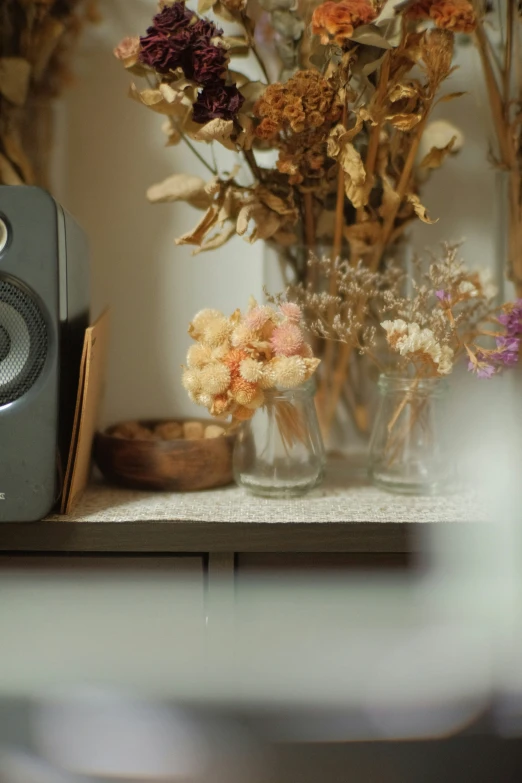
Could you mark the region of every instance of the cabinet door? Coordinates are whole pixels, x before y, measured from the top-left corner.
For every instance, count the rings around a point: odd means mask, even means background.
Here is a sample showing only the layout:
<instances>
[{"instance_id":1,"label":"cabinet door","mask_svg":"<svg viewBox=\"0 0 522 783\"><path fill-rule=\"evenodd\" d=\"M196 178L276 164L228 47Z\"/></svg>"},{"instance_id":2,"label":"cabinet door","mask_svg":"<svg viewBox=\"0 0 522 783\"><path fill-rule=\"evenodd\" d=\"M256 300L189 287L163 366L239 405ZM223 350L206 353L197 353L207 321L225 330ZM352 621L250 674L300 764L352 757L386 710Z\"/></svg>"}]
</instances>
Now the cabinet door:
<instances>
[{"instance_id":1,"label":"cabinet door","mask_svg":"<svg viewBox=\"0 0 522 783\"><path fill-rule=\"evenodd\" d=\"M32 695L41 688L59 684L65 687L82 682L104 683L115 687L152 689L167 694L171 683L192 679L204 655L206 624L205 580L202 557L154 556L23 555L0 557L0 626L3 630L0 648L0 694Z\"/></svg>"}]
</instances>

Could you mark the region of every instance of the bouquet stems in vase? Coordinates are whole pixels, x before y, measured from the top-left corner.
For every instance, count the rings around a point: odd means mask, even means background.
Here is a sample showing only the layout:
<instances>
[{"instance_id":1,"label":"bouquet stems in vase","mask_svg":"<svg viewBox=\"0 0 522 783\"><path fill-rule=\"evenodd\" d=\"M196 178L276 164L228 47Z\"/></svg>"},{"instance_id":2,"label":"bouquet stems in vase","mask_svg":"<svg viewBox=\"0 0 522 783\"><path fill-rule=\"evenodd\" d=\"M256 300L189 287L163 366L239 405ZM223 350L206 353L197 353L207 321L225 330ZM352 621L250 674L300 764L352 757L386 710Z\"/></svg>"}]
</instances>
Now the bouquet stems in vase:
<instances>
[{"instance_id":1,"label":"bouquet stems in vase","mask_svg":"<svg viewBox=\"0 0 522 783\"><path fill-rule=\"evenodd\" d=\"M184 141L209 171L208 181L189 173L176 173L148 190L151 203L185 201L204 213L197 225L175 241L194 246L194 253L216 249L237 235L251 243L262 240L282 249L295 281L334 298L340 296L335 277L323 278L318 267L308 267L293 250L297 244L314 253L321 244L330 246L332 259L343 257L355 268L361 262L372 274L381 271L386 254L395 247L412 221L432 222L421 200L420 189L425 174L442 165L447 156L457 151L456 136L450 135L444 145L427 145L427 153L420 157L421 142L429 136L431 114L438 101L460 97L443 89L453 70L454 35L473 31L476 17L469 1L459 0L449 15L424 13L426 6L445 6L447 1L349 0L288 4L287 0L262 0L248 4L242 0L201 0L196 14L181 1L164 0L144 35L123 40L114 53L130 73L147 81L146 87L131 86L131 98L165 117L164 128L169 146ZM322 362L319 377L318 405L324 434L330 430L340 401L354 398L353 388L346 393L356 344L324 342L321 346ZM252 80L242 72L241 61L248 54L258 63L260 80ZM229 35L204 16L210 8L232 27ZM261 165L262 153L271 150L278 155L274 166ZM335 313L332 307L325 316L331 329ZM217 144L229 151L218 156L213 152ZM362 401L356 422L364 422Z\"/></svg>"}]
</instances>

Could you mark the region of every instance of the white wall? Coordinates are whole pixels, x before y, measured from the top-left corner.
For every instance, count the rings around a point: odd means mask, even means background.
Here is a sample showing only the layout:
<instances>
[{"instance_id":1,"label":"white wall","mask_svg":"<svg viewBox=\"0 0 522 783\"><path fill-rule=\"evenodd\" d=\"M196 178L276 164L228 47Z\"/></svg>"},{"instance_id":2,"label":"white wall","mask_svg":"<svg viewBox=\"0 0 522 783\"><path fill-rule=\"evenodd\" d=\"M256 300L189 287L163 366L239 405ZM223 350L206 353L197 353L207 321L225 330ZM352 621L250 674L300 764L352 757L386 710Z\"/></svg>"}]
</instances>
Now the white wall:
<instances>
[{"instance_id":1,"label":"white wall","mask_svg":"<svg viewBox=\"0 0 522 783\"><path fill-rule=\"evenodd\" d=\"M186 205L148 205L144 194L148 186L175 172L190 171L205 176L205 170L183 146L165 149L160 118L127 98L130 78L112 54L112 48L123 36L144 31L157 5L153 0L105 0L101 3L104 25L86 33L75 61L76 83L60 105L56 175L58 196L85 228L91 238L94 312L109 304L112 310L112 336L104 418L105 423L128 417L171 416L195 411L180 384L180 368L189 343L186 327L195 311L207 305L229 311L245 305L250 294L261 296L263 277L263 245L251 246L238 239L217 252L191 257L190 248L174 246L173 239L195 223L200 214ZM467 140L463 151L431 178L424 200L433 217L441 218L435 226L418 226L414 232L414 245L420 249L444 239L468 238L464 252L470 263L481 266L494 264L495 242L494 177L485 160L486 144L481 105L472 82L478 72L471 48L461 54L462 69L454 75L448 91L469 89L470 96L441 106L441 112L463 128Z\"/></svg>"}]
</instances>

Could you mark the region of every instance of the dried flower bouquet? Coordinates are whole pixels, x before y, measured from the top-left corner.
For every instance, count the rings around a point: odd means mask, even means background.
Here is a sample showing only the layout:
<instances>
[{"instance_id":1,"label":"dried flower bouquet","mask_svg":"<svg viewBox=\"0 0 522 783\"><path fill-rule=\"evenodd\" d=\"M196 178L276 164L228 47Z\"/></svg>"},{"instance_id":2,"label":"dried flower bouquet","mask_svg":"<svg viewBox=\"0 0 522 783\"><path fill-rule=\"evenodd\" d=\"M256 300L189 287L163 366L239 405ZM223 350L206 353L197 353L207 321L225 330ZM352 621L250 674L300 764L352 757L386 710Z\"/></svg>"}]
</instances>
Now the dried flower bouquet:
<instances>
[{"instance_id":1,"label":"dried flower bouquet","mask_svg":"<svg viewBox=\"0 0 522 783\"><path fill-rule=\"evenodd\" d=\"M478 21L475 37L483 69L493 123L496 141L490 154L498 168L506 172L508 183L509 206L507 276L515 285L518 297L522 295L522 126L521 122L522 104L522 73L520 65L522 56L522 6L514 0L499 0L495 3L487 3L482 0L475 0Z\"/></svg>"},{"instance_id":2,"label":"dried flower bouquet","mask_svg":"<svg viewBox=\"0 0 522 783\"><path fill-rule=\"evenodd\" d=\"M63 86L69 80L68 59L83 25L87 21L94 21L97 17L94 0L12 0L0 3L0 185L37 184L48 188L48 158L52 141L52 118L51 101L60 93Z\"/></svg>"},{"instance_id":3,"label":"dried flower bouquet","mask_svg":"<svg viewBox=\"0 0 522 783\"><path fill-rule=\"evenodd\" d=\"M322 3L281 0L200 0L197 14L179 0L164 0L144 36L124 39L114 52L130 72L149 81L145 89L132 84L131 97L164 117L168 145L184 140L212 174L208 182L192 174L175 174L147 191L151 202L185 201L204 212L198 224L175 241L195 246L195 252L217 248L237 234L248 241L267 240L284 249L298 280L304 281L308 276L307 254L295 253L296 243L314 251L319 244L332 246L332 258L342 255L354 266L361 262L374 273L380 269L385 252L398 242L411 220L431 221L419 197L420 180L457 149L457 135L451 135L443 147L432 146L421 160L418 152L436 102L458 97L458 92L441 96L441 86L451 74L455 33L473 31L476 20L472 5L466 0L405 2L377 0L346 0ZM320 395L326 429L329 425L350 368L353 346L347 344L338 352L333 343L326 343ZM232 162L219 168L215 156L200 153L201 146L217 143L240 155L244 167ZM253 82L239 70L238 60L246 55L257 59L263 79ZM235 26L229 35L202 15L211 10ZM264 152L277 152L276 166L261 165ZM316 292L325 287L323 278L309 276L308 281ZM335 278L330 279L330 294L336 297Z\"/></svg>"},{"instance_id":4,"label":"dried flower bouquet","mask_svg":"<svg viewBox=\"0 0 522 783\"><path fill-rule=\"evenodd\" d=\"M258 409L267 404L266 392L278 388L286 389L298 387L310 379L319 364L305 338L302 326L302 310L296 303L285 302L276 310L268 306L259 306L253 298L245 315L237 310L228 318L217 310L205 309L196 314L189 327L189 333L196 343L190 347L182 378L182 382L192 401L207 408L212 415L222 417L231 416L233 424L249 421ZM307 437L297 411L289 402L278 402L274 411L284 442L291 446L293 441Z\"/></svg>"}]
</instances>

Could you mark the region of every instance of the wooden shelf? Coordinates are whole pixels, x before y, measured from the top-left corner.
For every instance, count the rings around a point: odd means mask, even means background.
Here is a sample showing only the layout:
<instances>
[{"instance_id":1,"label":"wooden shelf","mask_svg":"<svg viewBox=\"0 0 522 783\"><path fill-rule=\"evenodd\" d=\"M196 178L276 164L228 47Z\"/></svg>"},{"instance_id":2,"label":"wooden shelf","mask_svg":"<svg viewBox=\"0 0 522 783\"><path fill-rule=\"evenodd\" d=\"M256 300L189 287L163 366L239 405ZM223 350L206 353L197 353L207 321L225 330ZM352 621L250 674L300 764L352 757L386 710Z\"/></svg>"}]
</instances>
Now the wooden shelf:
<instances>
[{"instance_id":1,"label":"wooden shelf","mask_svg":"<svg viewBox=\"0 0 522 783\"><path fill-rule=\"evenodd\" d=\"M41 522L26 524L4 523L0 526L0 552L104 552L121 553L306 552L391 553L416 551L422 530L434 524L466 522L479 519L479 512L469 495L434 498L413 498L390 495L367 485L348 462L338 460L330 463L324 485L303 498L283 501L254 498L234 487L197 493L150 493L115 488L101 483L92 485L73 514L67 517L54 516Z\"/></svg>"}]
</instances>

